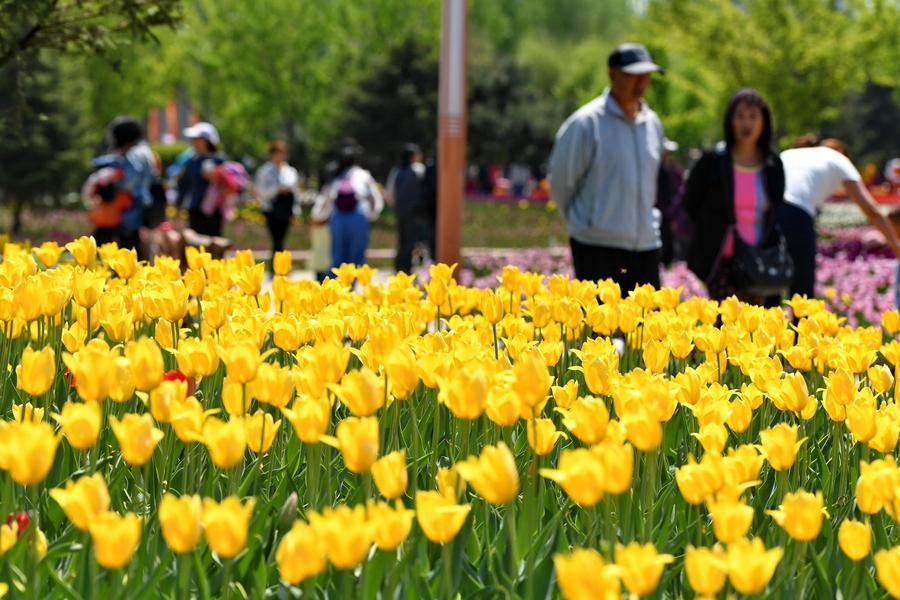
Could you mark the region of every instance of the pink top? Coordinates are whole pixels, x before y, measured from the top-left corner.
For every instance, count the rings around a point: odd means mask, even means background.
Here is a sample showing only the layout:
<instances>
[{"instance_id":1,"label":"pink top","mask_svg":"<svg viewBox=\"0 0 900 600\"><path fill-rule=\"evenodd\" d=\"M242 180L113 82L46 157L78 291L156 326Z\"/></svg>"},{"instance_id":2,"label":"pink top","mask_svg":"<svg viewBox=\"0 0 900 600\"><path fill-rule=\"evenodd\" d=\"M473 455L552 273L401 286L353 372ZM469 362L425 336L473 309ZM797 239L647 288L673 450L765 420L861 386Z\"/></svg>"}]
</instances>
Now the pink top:
<instances>
[{"instance_id":1,"label":"pink top","mask_svg":"<svg viewBox=\"0 0 900 600\"><path fill-rule=\"evenodd\" d=\"M759 244L762 235L762 229L767 202L762 181L762 168L751 169L735 166L733 171L734 191L735 217L736 221L735 228L744 242L753 245ZM724 257L733 257L734 245L733 237L730 232L725 244Z\"/></svg>"}]
</instances>

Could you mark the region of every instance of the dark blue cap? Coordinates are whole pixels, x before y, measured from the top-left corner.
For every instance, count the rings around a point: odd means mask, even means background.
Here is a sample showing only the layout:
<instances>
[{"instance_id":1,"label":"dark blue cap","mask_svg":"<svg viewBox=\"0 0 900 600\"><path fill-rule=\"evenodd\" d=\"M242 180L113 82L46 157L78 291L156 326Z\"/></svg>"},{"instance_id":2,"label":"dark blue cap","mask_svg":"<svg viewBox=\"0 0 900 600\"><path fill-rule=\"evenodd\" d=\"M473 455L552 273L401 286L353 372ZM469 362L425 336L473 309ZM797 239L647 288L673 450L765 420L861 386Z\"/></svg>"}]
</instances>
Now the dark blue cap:
<instances>
[{"instance_id":1,"label":"dark blue cap","mask_svg":"<svg viewBox=\"0 0 900 600\"><path fill-rule=\"evenodd\" d=\"M609 68L617 69L629 74L636 75L646 74L655 72L664 73L665 71L662 67L654 63L650 54L646 47L640 44L634 43L625 43L616 47L609 56L608 61Z\"/></svg>"}]
</instances>

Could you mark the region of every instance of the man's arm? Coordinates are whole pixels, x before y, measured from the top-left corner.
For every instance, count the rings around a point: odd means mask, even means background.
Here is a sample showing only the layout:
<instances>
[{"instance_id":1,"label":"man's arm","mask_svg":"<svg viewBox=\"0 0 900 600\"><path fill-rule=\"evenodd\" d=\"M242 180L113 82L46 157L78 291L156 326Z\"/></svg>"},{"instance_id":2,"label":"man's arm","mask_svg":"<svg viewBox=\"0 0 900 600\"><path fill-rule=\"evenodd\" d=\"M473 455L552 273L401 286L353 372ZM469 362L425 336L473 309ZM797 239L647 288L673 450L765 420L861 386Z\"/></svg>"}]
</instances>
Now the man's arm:
<instances>
[{"instance_id":1,"label":"man's arm","mask_svg":"<svg viewBox=\"0 0 900 600\"><path fill-rule=\"evenodd\" d=\"M861 209L870 223L878 229L884 236L888 244L896 256L900 258L900 239L889 221L878 209L875 201L865 186L859 181L848 180L843 183L844 188L847 193Z\"/></svg>"},{"instance_id":2,"label":"man's arm","mask_svg":"<svg viewBox=\"0 0 900 600\"><path fill-rule=\"evenodd\" d=\"M573 119L564 125L557 138L549 160L550 195L564 217L575 195L578 191L594 155L594 141L590 134L590 122L579 119Z\"/></svg>"}]
</instances>

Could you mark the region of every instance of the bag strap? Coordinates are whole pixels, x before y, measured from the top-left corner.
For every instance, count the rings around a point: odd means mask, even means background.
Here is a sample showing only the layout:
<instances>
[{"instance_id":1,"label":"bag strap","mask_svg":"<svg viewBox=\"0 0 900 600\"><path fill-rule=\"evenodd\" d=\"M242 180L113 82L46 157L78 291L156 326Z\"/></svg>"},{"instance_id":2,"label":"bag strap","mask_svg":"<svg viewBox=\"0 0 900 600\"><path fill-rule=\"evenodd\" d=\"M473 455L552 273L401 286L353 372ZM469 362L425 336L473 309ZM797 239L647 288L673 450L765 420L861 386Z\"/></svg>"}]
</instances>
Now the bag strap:
<instances>
[{"instance_id":1,"label":"bag strap","mask_svg":"<svg viewBox=\"0 0 900 600\"><path fill-rule=\"evenodd\" d=\"M726 209L728 215L730 226L736 225L736 217L734 191L734 179L733 166L730 155L726 149L719 153L720 160L718 161L720 173L725 192L725 198L728 205Z\"/></svg>"},{"instance_id":2,"label":"bag strap","mask_svg":"<svg viewBox=\"0 0 900 600\"><path fill-rule=\"evenodd\" d=\"M725 247L729 239L729 235L733 237L736 233L735 229L735 225L731 224L726 228L725 235L707 277L708 282L718 271L724 258L724 253Z\"/></svg>"}]
</instances>

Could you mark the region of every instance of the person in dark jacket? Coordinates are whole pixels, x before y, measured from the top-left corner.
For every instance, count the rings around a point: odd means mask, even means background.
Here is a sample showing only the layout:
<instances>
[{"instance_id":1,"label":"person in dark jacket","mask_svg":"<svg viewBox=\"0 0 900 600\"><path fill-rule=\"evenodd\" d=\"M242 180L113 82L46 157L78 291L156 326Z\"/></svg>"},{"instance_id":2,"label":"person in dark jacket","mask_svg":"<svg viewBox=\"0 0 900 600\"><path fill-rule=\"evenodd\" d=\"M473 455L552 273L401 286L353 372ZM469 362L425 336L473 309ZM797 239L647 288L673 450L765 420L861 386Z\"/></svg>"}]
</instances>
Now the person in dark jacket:
<instances>
[{"instance_id":1,"label":"person in dark jacket","mask_svg":"<svg viewBox=\"0 0 900 600\"><path fill-rule=\"evenodd\" d=\"M423 188L425 169L419 147L414 144L406 144L401 153L399 165L393 168L389 174L386 186L386 194L388 201L393 203L396 216L397 241L397 252L395 260L395 269L399 272L409 273L412 268L413 251L417 243L425 238L422 225L424 202L424 192Z\"/></svg>"},{"instance_id":2,"label":"person in dark jacket","mask_svg":"<svg viewBox=\"0 0 900 600\"><path fill-rule=\"evenodd\" d=\"M683 203L696 232L689 249L688 266L706 285L711 298L718 300L734 295L742 300L757 304L776 305L780 299L757 297L740 288L734 277L733 264L735 236L739 236L744 243L759 247L766 247L777 239L776 214L784 201L785 177L780 157L773 147L773 132L771 110L760 94L753 90L745 88L736 92L729 101L724 118L725 144L702 156L690 171L685 188Z\"/></svg>"},{"instance_id":3,"label":"person in dark jacket","mask_svg":"<svg viewBox=\"0 0 900 600\"><path fill-rule=\"evenodd\" d=\"M225 159L218 151L220 140L218 132L214 126L206 122L200 122L184 130L184 136L191 140L195 154L186 162L181 176L185 181L182 198L179 204L183 205L187 204L190 228L200 235L221 236L224 215L220 209L209 215L203 212L202 206L210 181L214 176L216 166L222 164Z\"/></svg>"}]
</instances>

